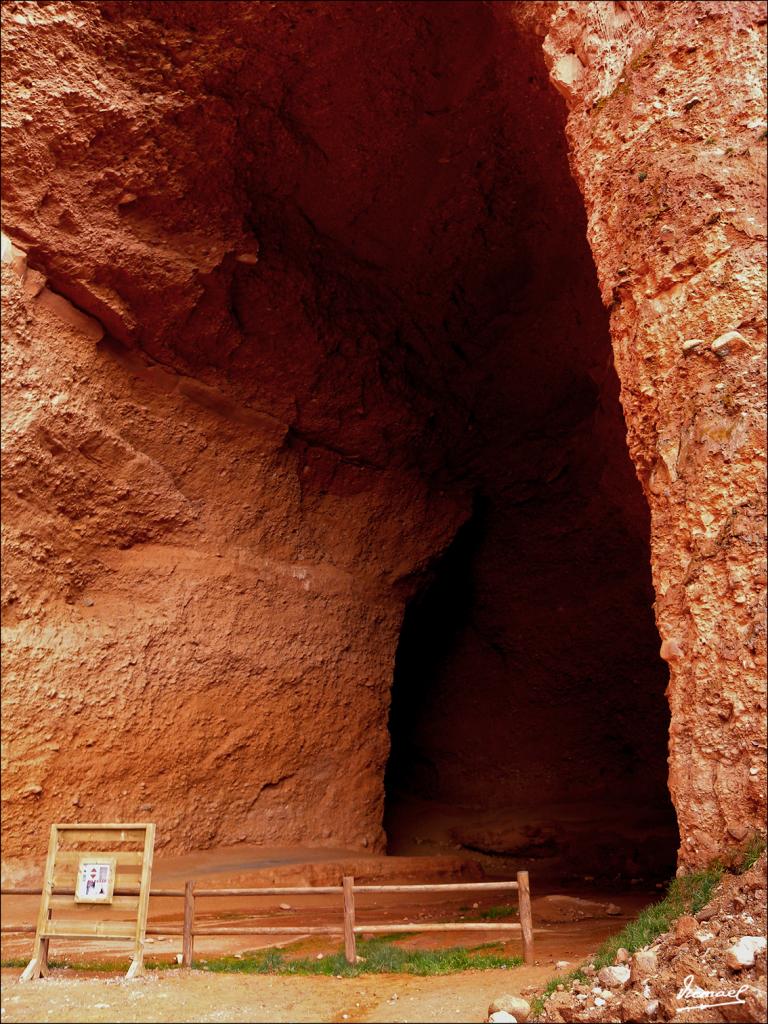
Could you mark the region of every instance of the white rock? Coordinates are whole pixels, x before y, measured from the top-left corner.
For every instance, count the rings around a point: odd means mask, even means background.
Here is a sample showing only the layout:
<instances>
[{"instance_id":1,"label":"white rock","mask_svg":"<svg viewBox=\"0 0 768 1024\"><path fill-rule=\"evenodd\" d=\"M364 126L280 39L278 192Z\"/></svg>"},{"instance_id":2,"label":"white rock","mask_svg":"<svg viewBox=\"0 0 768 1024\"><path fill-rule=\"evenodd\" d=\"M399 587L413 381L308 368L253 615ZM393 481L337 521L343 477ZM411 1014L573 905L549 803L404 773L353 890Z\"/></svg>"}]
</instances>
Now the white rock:
<instances>
[{"instance_id":1,"label":"white rock","mask_svg":"<svg viewBox=\"0 0 768 1024\"><path fill-rule=\"evenodd\" d=\"M630 978L630 968L623 964L618 965L604 967L598 972L598 977L602 984L611 987L625 986Z\"/></svg>"},{"instance_id":2,"label":"white rock","mask_svg":"<svg viewBox=\"0 0 768 1024\"><path fill-rule=\"evenodd\" d=\"M738 349L748 349L750 346L746 339L737 331L729 331L717 338L711 345L711 350L719 356L725 356Z\"/></svg>"},{"instance_id":3,"label":"white rock","mask_svg":"<svg viewBox=\"0 0 768 1024\"><path fill-rule=\"evenodd\" d=\"M291 905L288 903L279 903L279 908L283 910L288 910L292 909Z\"/></svg>"},{"instance_id":4,"label":"white rock","mask_svg":"<svg viewBox=\"0 0 768 1024\"><path fill-rule=\"evenodd\" d=\"M563 970L568 968L571 964L571 962L566 960L561 960L556 962L555 966L557 970Z\"/></svg>"},{"instance_id":5,"label":"white rock","mask_svg":"<svg viewBox=\"0 0 768 1024\"><path fill-rule=\"evenodd\" d=\"M658 966L657 954L652 950L638 950L632 957L630 964L631 977L633 981L643 980L652 976L656 973Z\"/></svg>"},{"instance_id":6,"label":"white rock","mask_svg":"<svg viewBox=\"0 0 768 1024\"><path fill-rule=\"evenodd\" d=\"M729 967L735 970L740 970L754 965L756 954L766 950L766 938L759 936L744 936L726 951L726 962Z\"/></svg>"},{"instance_id":7,"label":"white rock","mask_svg":"<svg viewBox=\"0 0 768 1024\"><path fill-rule=\"evenodd\" d=\"M498 1012L505 1012L513 1016L520 1021L527 1021L530 1014L530 1005L527 1000L519 996L510 994L504 994L495 998L489 1006L488 1011L489 1017Z\"/></svg>"},{"instance_id":8,"label":"white rock","mask_svg":"<svg viewBox=\"0 0 768 1024\"><path fill-rule=\"evenodd\" d=\"M517 1018L505 1011L501 1010L495 1012L489 1016L488 1021L494 1024L517 1024Z\"/></svg>"},{"instance_id":9,"label":"white rock","mask_svg":"<svg viewBox=\"0 0 768 1024\"><path fill-rule=\"evenodd\" d=\"M659 1007L659 999L655 999L648 1002L645 1007L645 1014L649 1017L655 1016L657 1014Z\"/></svg>"},{"instance_id":10,"label":"white rock","mask_svg":"<svg viewBox=\"0 0 768 1024\"><path fill-rule=\"evenodd\" d=\"M600 997L596 997L598 998L595 998L595 1006L601 1007L605 1005L606 1005L606 1000Z\"/></svg>"},{"instance_id":11,"label":"white rock","mask_svg":"<svg viewBox=\"0 0 768 1024\"><path fill-rule=\"evenodd\" d=\"M682 348L683 352L687 353L695 350L706 344L705 339L689 339L684 342Z\"/></svg>"}]
</instances>

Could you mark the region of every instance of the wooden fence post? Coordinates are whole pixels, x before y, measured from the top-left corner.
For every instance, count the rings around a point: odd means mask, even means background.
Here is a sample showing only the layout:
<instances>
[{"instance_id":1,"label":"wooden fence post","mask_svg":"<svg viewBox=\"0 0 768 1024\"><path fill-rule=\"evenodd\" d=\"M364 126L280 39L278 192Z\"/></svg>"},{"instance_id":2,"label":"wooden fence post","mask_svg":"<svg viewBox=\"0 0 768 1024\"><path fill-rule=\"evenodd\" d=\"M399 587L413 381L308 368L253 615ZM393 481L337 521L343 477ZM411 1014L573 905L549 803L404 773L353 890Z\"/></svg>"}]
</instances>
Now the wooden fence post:
<instances>
[{"instance_id":1,"label":"wooden fence post","mask_svg":"<svg viewBox=\"0 0 768 1024\"><path fill-rule=\"evenodd\" d=\"M184 896L184 911L182 945L182 968L191 969L193 958L194 928L195 900L194 891L196 882L188 879L185 883Z\"/></svg>"},{"instance_id":2,"label":"wooden fence post","mask_svg":"<svg viewBox=\"0 0 768 1024\"><path fill-rule=\"evenodd\" d=\"M530 895L529 876L527 871L519 871L517 875L519 902L519 912L522 934L524 958L526 964L531 966L534 962L533 941L533 928Z\"/></svg>"},{"instance_id":3,"label":"wooden fence post","mask_svg":"<svg viewBox=\"0 0 768 1024\"><path fill-rule=\"evenodd\" d=\"M356 964L355 912L354 889L354 876L343 876L342 882L343 892L344 922L344 934L345 956L348 963Z\"/></svg>"}]
</instances>

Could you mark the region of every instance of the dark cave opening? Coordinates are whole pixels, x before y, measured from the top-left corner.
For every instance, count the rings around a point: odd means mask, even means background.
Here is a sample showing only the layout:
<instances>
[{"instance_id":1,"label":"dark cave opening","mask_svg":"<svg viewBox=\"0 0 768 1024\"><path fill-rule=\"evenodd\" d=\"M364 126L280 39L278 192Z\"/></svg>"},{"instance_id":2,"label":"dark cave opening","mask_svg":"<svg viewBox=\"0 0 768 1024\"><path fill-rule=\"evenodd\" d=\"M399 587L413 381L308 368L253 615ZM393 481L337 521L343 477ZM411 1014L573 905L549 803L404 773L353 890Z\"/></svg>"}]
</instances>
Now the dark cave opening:
<instances>
[{"instance_id":1,"label":"dark cave opening","mask_svg":"<svg viewBox=\"0 0 768 1024\"><path fill-rule=\"evenodd\" d=\"M476 499L473 511L406 607L395 660L389 721L391 748L385 779L386 803L384 824L391 853L423 854L449 848L463 848L508 858L532 858L540 873L662 879L673 871L678 830L665 779L669 713L665 697L666 667L658 655L658 636L653 619L647 531L634 532L644 512L639 485L627 489L624 511L580 494L579 467L570 465L550 490L517 503L490 498Z\"/></svg>"},{"instance_id":2,"label":"dark cave opening","mask_svg":"<svg viewBox=\"0 0 768 1024\"><path fill-rule=\"evenodd\" d=\"M412 790L427 797L436 797L440 789L437 767L420 748L418 732L420 724L431 713L430 702L442 668L451 655L459 634L470 623L474 593L473 562L481 543L485 524L485 501L476 495L472 515L459 529L449 546L434 567L429 580L410 601L406 609L395 659L389 723L392 746L385 776L385 789L396 792Z\"/></svg>"}]
</instances>

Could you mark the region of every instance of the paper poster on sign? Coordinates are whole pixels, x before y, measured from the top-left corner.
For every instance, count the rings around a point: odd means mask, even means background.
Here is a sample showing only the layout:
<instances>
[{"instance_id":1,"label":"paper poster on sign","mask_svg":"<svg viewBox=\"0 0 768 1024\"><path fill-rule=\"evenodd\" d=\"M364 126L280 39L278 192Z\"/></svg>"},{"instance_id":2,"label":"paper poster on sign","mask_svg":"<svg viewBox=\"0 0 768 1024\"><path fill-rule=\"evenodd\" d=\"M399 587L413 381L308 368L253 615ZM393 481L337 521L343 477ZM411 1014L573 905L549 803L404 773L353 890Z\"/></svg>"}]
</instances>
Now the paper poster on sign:
<instances>
[{"instance_id":1,"label":"paper poster on sign","mask_svg":"<svg viewBox=\"0 0 768 1024\"><path fill-rule=\"evenodd\" d=\"M112 903L115 877L116 858L110 858L90 859L84 858L79 861L75 895L75 903Z\"/></svg>"}]
</instances>

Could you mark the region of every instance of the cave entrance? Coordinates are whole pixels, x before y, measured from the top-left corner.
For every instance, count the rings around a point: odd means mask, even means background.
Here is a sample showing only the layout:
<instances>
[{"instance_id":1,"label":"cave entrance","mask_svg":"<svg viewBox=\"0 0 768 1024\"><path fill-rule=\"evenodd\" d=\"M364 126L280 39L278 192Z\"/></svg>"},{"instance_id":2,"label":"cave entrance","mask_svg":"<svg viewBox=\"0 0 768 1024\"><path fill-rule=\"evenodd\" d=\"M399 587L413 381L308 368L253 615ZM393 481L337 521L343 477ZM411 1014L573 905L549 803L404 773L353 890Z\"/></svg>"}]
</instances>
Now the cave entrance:
<instances>
[{"instance_id":1,"label":"cave entrance","mask_svg":"<svg viewBox=\"0 0 768 1024\"><path fill-rule=\"evenodd\" d=\"M389 722L391 750L385 778L386 798L385 826L390 853L428 854L461 848L523 862L540 874L665 879L674 871L677 829L666 781L669 714L664 692L667 675L653 618L646 511L638 483L626 477L622 509L584 485L577 455L570 470L525 501L483 496L406 607L395 662ZM600 447L594 433L586 432L582 441Z\"/></svg>"},{"instance_id":2,"label":"cave entrance","mask_svg":"<svg viewBox=\"0 0 768 1024\"><path fill-rule=\"evenodd\" d=\"M415 403L426 394L432 399L429 441L411 455L433 485L476 495L464 524L409 593L395 660L389 723L391 749L385 783L385 825L390 853L428 853L460 847L534 862L559 874L668 877L674 869L678 833L667 785L667 674L653 613L648 508L629 455L609 327L588 242L584 203L568 167L564 104L549 83L539 40L521 31L493 5L430 5L441 59L439 116L422 117L417 137L445 155L414 196L407 244L398 257L400 295L410 295L411 280L423 283L409 301L420 332L406 336L405 363ZM462 20L461 32L448 24L448 13ZM456 44L474 33L473 48Z\"/></svg>"}]
</instances>

